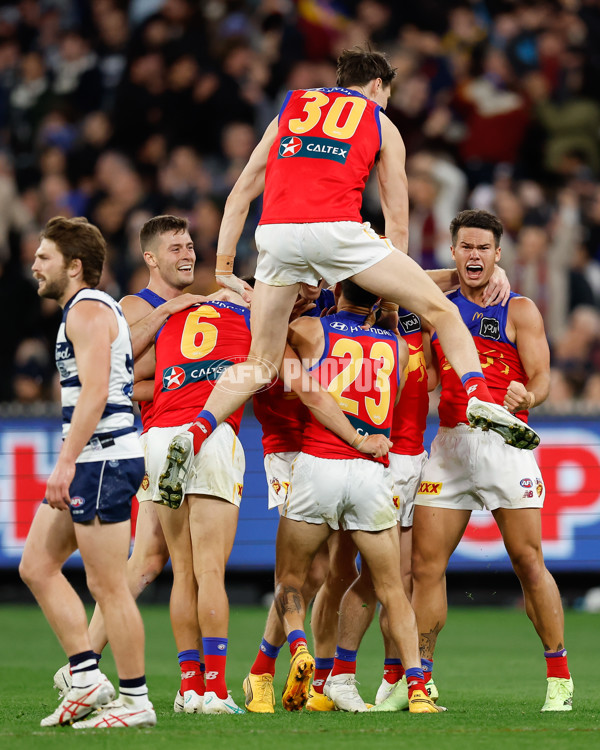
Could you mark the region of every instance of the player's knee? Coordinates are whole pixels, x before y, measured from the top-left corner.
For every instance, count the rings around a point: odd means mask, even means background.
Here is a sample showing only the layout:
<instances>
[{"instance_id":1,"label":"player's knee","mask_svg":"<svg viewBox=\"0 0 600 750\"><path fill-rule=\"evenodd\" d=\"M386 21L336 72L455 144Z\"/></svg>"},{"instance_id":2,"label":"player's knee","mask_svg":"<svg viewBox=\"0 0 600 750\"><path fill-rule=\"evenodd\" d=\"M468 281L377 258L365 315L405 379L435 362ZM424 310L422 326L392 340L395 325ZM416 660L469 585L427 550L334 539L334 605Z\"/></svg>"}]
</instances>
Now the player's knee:
<instances>
[{"instance_id":1,"label":"player's knee","mask_svg":"<svg viewBox=\"0 0 600 750\"><path fill-rule=\"evenodd\" d=\"M516 574L524 587L536 587L541 583L546 573L545 565L540 550L533 547L525 547L511 554L511 561Z\"/></svg>"}]
</instances>

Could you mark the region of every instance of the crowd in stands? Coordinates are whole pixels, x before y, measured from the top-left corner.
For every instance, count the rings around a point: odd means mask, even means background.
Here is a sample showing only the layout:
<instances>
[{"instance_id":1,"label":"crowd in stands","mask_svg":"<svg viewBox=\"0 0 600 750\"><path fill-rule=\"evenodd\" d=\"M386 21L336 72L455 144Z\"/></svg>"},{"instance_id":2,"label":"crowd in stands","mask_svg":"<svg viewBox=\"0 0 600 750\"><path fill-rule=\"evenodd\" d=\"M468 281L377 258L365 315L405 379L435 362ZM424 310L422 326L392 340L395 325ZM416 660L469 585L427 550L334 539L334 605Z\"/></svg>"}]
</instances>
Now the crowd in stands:
<instances>
[{"instance_id":1,"label":"crowd in stands","mask_svg":"<svg viewBox=\"0 0 600 750\"><path fill-rule=\"evenodd\" d=\"M288 89L335 85L335 59L341 50L368 41L391 57L398 73L387 112L406 140L410 202L410 254L426 269L450 264L448 223L461 208L486 208L497 214L504 224L503 263L514 290L532 298L543 312L552 353L551 407L567 408L575 402L600 408L600 0L420 0L414 3L373 0L22 0L0 6L0 307L3 323L3 366L0 378L0 400L26 403L52 398L52 347L60 315L53 302L39 299L30 269L41 226L53 215L85 216L100 228L109 245L109 261L100 286L116 297L141 289L148 279L138 243L138 229L152 214L171 213L188 217L199 260L194 292L212 292L216 243L224 201L266 124L276 115ZM261 209L258 201L250 213L238 252L236 273L252 273L255 261L253 234ZM366 189L362 215L377 229L384 230L375 181Z\"/></svg>"}]
</instances>

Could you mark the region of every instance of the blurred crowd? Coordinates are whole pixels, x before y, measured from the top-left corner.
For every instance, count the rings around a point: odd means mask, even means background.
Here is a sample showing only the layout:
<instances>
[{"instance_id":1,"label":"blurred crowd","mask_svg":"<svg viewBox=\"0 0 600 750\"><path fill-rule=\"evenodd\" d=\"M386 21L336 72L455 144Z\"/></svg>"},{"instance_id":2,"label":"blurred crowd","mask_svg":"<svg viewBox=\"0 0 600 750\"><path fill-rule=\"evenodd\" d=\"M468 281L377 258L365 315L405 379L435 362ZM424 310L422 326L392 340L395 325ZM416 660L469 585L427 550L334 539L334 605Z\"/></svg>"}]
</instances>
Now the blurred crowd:
<instances>
[{"instance_id":1,"label":"blurred crowd","mask_svg":"<svg viewBox=\"0 0 600 750\"><path fill-rule=\"evenodd\" d=\"M109 246L109 260L100 286L117 298L144 287L147 277L138 242L140 224L159 212L188 217L198 256L195 292L212 292L216 241L225 199L267 123L276 115L288 89L335 85L335 60L342 49L368 41L389 54L398 73L387 113L400 130L406 143L410 201L410 254L426 269L450 264L448 222L465 207L486 208L497 214L505 226L502 262L516 291L531 297L543 312L552 353L551 407L568 409L574 403L600 407L600 0L420 0L414 3L373 0L22 0L0 6L0 305L5 366L0 377L0 400L27 403L52 398L52 347L60 315L53 302L38 299L30 268L41 228L52 215L85 216L102 230ZM253 234L260 212L259 200L250 213L238 252L236 273L253 273L255 261ZM363 217L384 231L375 180L365 191Z\"/></svg>"}]
</instances>

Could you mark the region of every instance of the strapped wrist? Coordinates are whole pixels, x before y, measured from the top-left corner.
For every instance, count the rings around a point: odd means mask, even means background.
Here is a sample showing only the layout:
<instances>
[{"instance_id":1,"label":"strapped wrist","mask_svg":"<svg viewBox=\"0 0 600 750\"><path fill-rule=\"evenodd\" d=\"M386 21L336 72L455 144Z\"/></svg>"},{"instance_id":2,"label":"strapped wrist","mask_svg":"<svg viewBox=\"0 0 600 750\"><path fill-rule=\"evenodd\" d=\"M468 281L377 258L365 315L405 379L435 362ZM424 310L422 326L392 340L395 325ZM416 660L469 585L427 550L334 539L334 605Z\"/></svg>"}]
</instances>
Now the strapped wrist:
<instances>
[{"instance_id":1,"label":"strapped wrist","mask_svg":"<svg viewBox=\"0 0 600 750\"><path fill-rule=\"evenodd\" d=\"M235 258L235 254L217 254L216 259L215 275L225 276L233 274L234 262Z\"/></svg>"},{"instance_id":2,"label":"strapped wrist","mask_svg":"<svg viewBox=\"0 0 600 750\"><path fill-rule=\"evenodd\" d=\"M535 394L532 392L528 392L528 398L529 402L528 409L530 409L534 407L536 400Z\"/></svg>"},{"instance_id":3,"label":"strapped wrist","mask_svg":"<svg viewBox=\"0 0 600 750\"><path fill-rule=\"evenodd\" d=\"M366 435L362 435L357 431L355 436L351 443L350 442L351 447L356 448L354 449L359 449L359 448L367 437Z\"/></svg>"}]
</instances>

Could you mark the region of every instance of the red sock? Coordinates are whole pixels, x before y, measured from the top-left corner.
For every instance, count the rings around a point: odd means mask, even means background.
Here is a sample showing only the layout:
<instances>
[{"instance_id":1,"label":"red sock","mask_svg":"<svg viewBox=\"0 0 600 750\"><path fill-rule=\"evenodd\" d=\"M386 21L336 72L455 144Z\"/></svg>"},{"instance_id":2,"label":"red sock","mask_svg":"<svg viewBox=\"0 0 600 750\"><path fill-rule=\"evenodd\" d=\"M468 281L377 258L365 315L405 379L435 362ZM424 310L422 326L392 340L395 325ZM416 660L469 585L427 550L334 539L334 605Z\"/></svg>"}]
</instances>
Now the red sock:
<instances>
[{"instance_id":1,"label":"red sock","mask_svg":"<svg viewBox=\"0 0 600 750\"><path fill-rule=\"evenodd\" d=\"M401 680L405 672L404 667L400 664L384 664L383 679L390 684L395 684Z\"/></svg>"},{"instance_id":2,"label":"red sock","mask_svg":"<svg viewBox=\"0 0 600 750\"><path fill-rule=\"evenodd\" d=\"M197 418L195 422L187 429L193 436L193 447L195 455L199 452L204 441L209 437L213 430L211 425L205 418Z\"/></svg>"},{"instance_id":3,"label":"red sock","mask_svg":"<svg viewBox=\"0 0 600 750\"><path fill-rule=\"evenodd\" d=\"M275 675L276 663L276 658L269 656L260 649L255 660L255 661L250 670L251 674L257 675L268 674Z\"/></svg>"},{"instance_id":4,"label":"red sock","mask_svg":"<svg viewBox=\"0 0 600 750\"><path fill-rule=\"evenodd\" d=\"M290 643L290 651L292 656L294 656L299 647L302 646L307 649L307 643L306 639L301 637L296 639Z\"/></svg>"},{"instance_id":5,"label":"red sock","mask_svg":"<svg viewBox=\"0 0 600 750\"><path fill-rule=\"evenodd\" d=\"M334 660L334 664L333 668L331 672L331 676L335 676L339 674L356 674L356 661L347 661L340 659L336 657Z\"/></svg>"},{"instance_id":6,"label":"red sock","mask_svg":"<svg viewBox=\"0 0 600 750\"><path fill-rule=\"evenodd\" d=\"M568 667L566 650L562 650L565 652L557 652L557 655L549 656L547 653L545 654L547 670L547 677L549 678L553 677L556 678L569 679L570 675Z\"/></svg>"},{"instance_id":7,"label":"red sock","mask_svg":"<svg viewBox=\"0 0 600 750\"><path fill-rule=\"evenodd\" d=\"M476 374L471 377L467 377L463 382L463 386L469 398L474 397L486 402L495 403L493 398L489 391L485 378L481 375Z\"/></svg>"},{"instance_id":8,"label":"red sock","mask_svg":"<svg viewBox=\"0 0 600 750\"><path fill-rule=\"evenodd\" d=\"M182 696L187 690L193 690L199 695L204 695L205 689L204 681L199 662L189 661L185 661L180 663L181 673L181 683L180 692Z\"/></svg>"},{"instance_id":9,"label":"red sock","mask_svg":"<svg viewBox=\"0 0 600 750\"><path fill-rule=\"evenodd\" d=\"M432 676L432 672L428 672L424 671L424 680L425 684L431 680Z\"/></svg>"},{"instance_id":10,"label":"red sock","mask_svg":"<svg viewBox=\"0 0 600 750\"><path fill-rule=\"evenodd\" d=\"M419 690L423 692L426 696L428 695L427 690L425 686L425 680L422 681L413 677L408 680L408 697L411 698L414 691Z\"/></svg>"},{"instance_id":11,"label":"red sock","mask_svg":"<svg viewBox=\"0 0 600 750\"><path fill-rule=\"evenodd\" d=\"M323 694L323 690L325 682L331 671L331 668L327 668L319 669L315 668L312 685L313 689L316 693Z\"/></svg>"},{"instance_id":12,"label":"red sock","mask_svg":"<svg viewBox=\"0 0 600 750\"><path fill-rule=\"evenodd\" d=\"M222 699L227 698L228 694L225 679L226 655L215 655L205 654L205 658L206 670L205 674L206 686L206 692L215 692L217 696Z\"/></svg>"}]
</instances>

